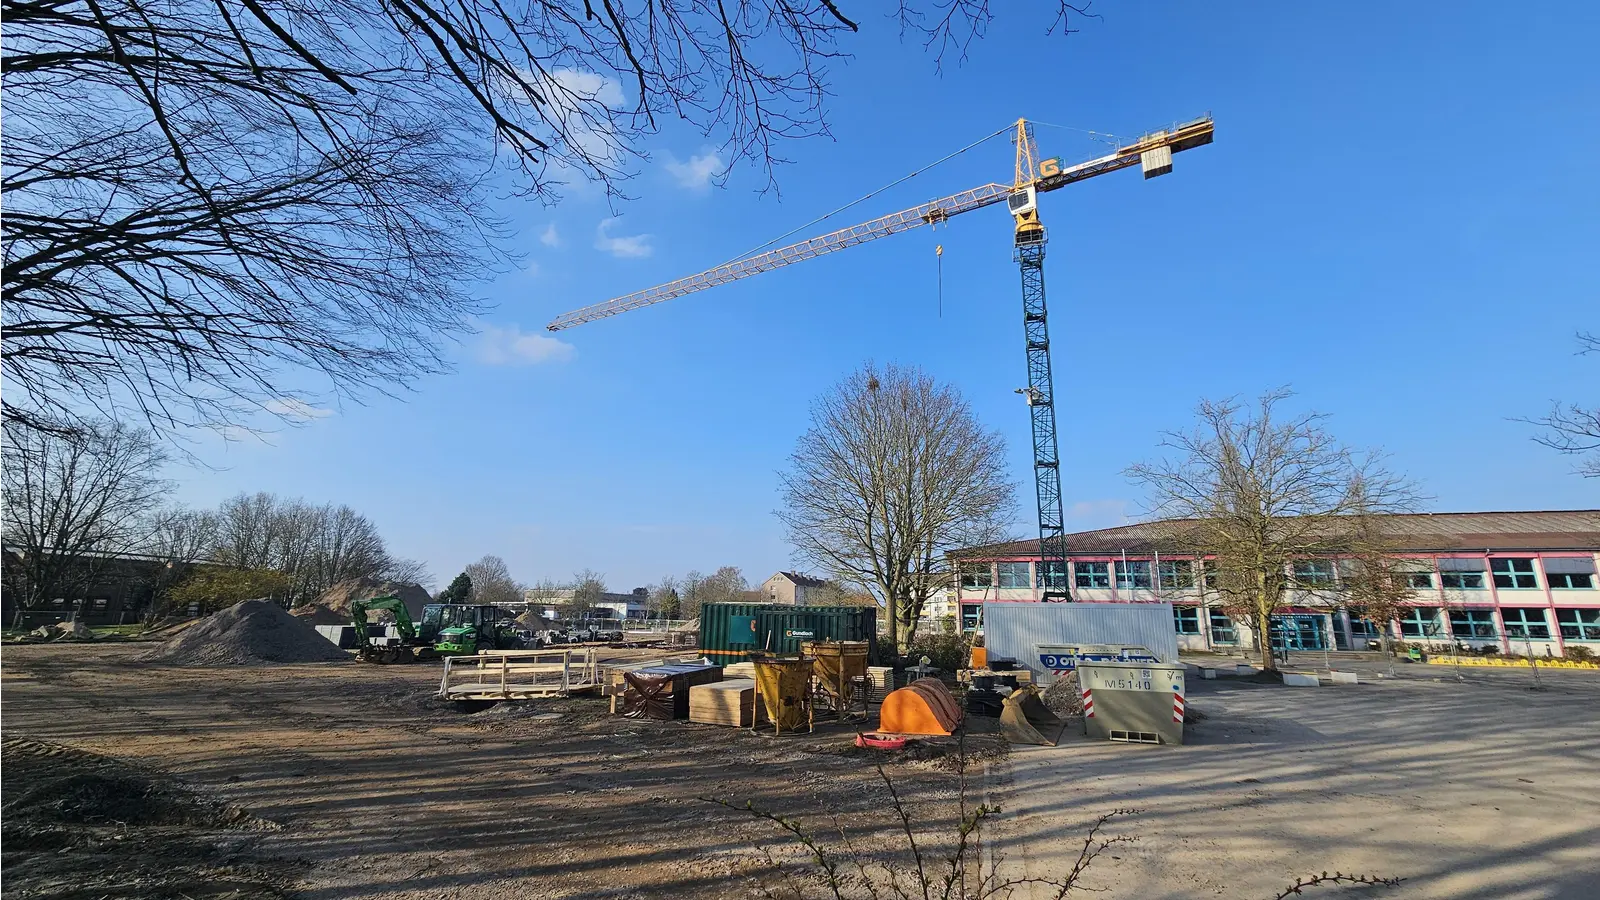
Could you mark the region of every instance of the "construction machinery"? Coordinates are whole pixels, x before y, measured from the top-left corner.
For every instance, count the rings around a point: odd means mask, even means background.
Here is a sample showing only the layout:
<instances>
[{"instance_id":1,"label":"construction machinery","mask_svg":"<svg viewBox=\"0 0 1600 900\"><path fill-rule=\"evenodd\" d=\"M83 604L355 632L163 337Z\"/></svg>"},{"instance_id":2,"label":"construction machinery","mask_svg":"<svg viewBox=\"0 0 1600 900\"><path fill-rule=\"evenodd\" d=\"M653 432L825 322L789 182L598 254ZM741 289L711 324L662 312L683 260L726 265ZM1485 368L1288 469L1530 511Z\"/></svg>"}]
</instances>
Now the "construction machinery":
<instances>
[{"instance_id":1,"label":"construction machinery","mask_svg":"<svg viewBox=\"0 0 1600 900\"><path fill-rule=\"evenodd\" d=\"M430 641L433 654L440 656L471 655L483 650L499 650L522 649L524 642L518 633L517 624L511 613L495 605L429 604L424 607L421 627L418 633L421 640Z\"/></svg>"},{"instance_id":2,"label":"construction machinery","mask_svg":"<svg viewBox=\"0 0 1600 900\"><path fill-rule=\"evenodd\" d=\"M991 183L873 220L776 249L750 253L703 272L560 315L546 327L557 331L640 308L915 228L945 223L954 216L1005 201L1014 221L1014 259L1020 267L1028 385L1017 392L1023 395L1030 410L1040 542L1039 581L1044 601L1070 601L1051 362L1043 272L1047 236L1038 214L1038 195L1103 174L1140 165L1147 180L1172 171L1172 154L1213 142L1213 121L1209 115L1145 135L1110 154L1075 165L1064 165L1060 158L1040 159L1030 123L1023 119L990 137L1012 130L1016 153L1012 183Z\"/></svg>"},{"instance_id":3,"label":"construction machinery","mask_svg":"<svg viewBox=\"0 0 1600 900\"><path fill-rule=\"evenodd\" d=\"M352 622L357 638L357 656L362 661L386 664L410 662L417 657L415 651L420 644L418 631L403 600L392 595L364 600L357 600L351 603ZM392 613L395 619L395 635L390 635L386 626L379 631L368 620L368 614L375 611Z\"/></svg>"},{"instance_id":4,"label":"construction machinery","mask_svg":"<svg viewBox=\"0 0 1600 900\"><path fill-rule=\"evenodd\" d=\"M424 606L420 624L413 621L404 602L398 597L387 596L353 602L350 606L356 635L358 660L382 664L407 663L417 659L432 659L442 656L475 654L481 649L521 649L523 644L508 613L493 605L429 604ZM390 612L394 617L394 634L390 634L388 627L377 627L368 621L369 612Z\"/></svg>"}]
</instances>

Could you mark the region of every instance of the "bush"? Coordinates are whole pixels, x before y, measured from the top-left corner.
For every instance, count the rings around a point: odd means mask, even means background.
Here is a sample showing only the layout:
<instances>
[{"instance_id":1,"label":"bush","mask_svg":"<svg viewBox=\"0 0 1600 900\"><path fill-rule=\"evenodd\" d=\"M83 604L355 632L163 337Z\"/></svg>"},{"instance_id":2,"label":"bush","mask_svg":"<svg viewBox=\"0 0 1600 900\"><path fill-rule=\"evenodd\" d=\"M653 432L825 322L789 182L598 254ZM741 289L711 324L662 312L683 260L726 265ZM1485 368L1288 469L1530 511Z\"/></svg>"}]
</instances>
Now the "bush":
<instances>
[{"instance_id":1,"label":"bush","mask_svg":"<svg viewBox=\"0 0 1600 900\"><path fill-rule=\"evenodd\" d=\"M1596 655L1592 649L1586 646L1568 644L1565 648L1565 658L1572 661L1581 662L1591 662L1595 661Z\"/></svg>"},{"instance_id":2,"label":"bush","mask_svg":"<svg viewBox=\"0 0 1600 900\"><path fill-rule=\"evenodd\" d=\"M924 656L928 657L931 665L945 672L950 673L966 667L969 659L969 644L963 636L957 633L944 633L934 634L919 632L909 647L906 655L914 663Z\"/></svg>"}]
</instances>

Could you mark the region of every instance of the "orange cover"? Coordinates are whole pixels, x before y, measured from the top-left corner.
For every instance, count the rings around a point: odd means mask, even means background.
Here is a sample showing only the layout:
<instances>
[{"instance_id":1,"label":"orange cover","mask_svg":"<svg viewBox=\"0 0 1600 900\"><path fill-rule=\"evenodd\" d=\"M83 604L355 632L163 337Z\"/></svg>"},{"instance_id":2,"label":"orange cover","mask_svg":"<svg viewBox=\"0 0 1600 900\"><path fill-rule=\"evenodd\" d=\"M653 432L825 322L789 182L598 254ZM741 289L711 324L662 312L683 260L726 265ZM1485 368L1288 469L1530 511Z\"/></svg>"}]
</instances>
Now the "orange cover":
<instances>
[{"instance_id":1,"label":"orange cover","mask_svg":"<svg viewBox=\"0 0 1600 900\"><path fill-rule=\"evenodd\" d=\"M891 693L885 698L880 711L880 730L887 733L920 735L950 735L963 723L963 714L955 698L939 679L923 678Z\"/></svg>"}]
</instances>

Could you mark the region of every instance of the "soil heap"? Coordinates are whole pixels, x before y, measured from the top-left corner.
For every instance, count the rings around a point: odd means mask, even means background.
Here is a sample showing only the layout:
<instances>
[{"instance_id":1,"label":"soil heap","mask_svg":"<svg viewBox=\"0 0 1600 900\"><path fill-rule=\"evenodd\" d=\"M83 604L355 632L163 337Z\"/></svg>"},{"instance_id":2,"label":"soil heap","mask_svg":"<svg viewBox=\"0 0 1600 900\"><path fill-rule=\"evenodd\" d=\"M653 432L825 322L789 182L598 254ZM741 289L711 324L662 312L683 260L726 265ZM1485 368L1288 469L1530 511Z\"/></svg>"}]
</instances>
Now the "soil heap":
<instances>
[{"instance_id":1,"label":"soil heap","mask_svg":"<svg viewBox=\"0 0 1600 900\"><path fill-rule=\"evenodd\" d=\"M341 581L322 593L315 601L295 608L292 614L307 620L314 625L348 624L352 621L351 606L355 601L387 596L397 596L403 601L413 621L420 620L424 606L432 600L426 589L415 583L391 581L368 577ZM393 618L384 612L383 619Z\"/></svg>"},{"instance_id":2,"label":"soil heap","mask_svg":"<svg viewBox=\"0 0 1600 900\"><path fill-rule=\"evenodd\" d=\"M242 601L203 620L140 658L147 660L187 666L232 665L261 665L305 662L348 661L352 658L318 633L310 622L290 615L272 600L259 599Z\"/></svg>"}]
</instances>

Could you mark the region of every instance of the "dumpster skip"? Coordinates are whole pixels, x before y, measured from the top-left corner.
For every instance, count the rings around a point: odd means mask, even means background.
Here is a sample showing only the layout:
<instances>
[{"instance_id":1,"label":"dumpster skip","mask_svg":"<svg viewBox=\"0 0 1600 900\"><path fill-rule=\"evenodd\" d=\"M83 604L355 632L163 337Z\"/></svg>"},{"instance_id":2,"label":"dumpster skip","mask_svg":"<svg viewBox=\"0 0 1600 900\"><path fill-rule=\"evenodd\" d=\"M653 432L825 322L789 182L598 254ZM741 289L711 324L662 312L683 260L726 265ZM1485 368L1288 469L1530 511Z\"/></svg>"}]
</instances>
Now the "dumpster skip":
<instances>
[{"instance_id":1,"label":"dumpster skip","mask_svg":"<svg viewBox=\"0 0 1600 900\"><path fill-rule=\"evenodd\" d=\"M1077 664L1085 713L1085 730L1089 737L1136 743L1182 744L1185 707L1184 665L1146 662L1112 661L1095 661L1080 659Z\"/></svg>"}]
</instances>

